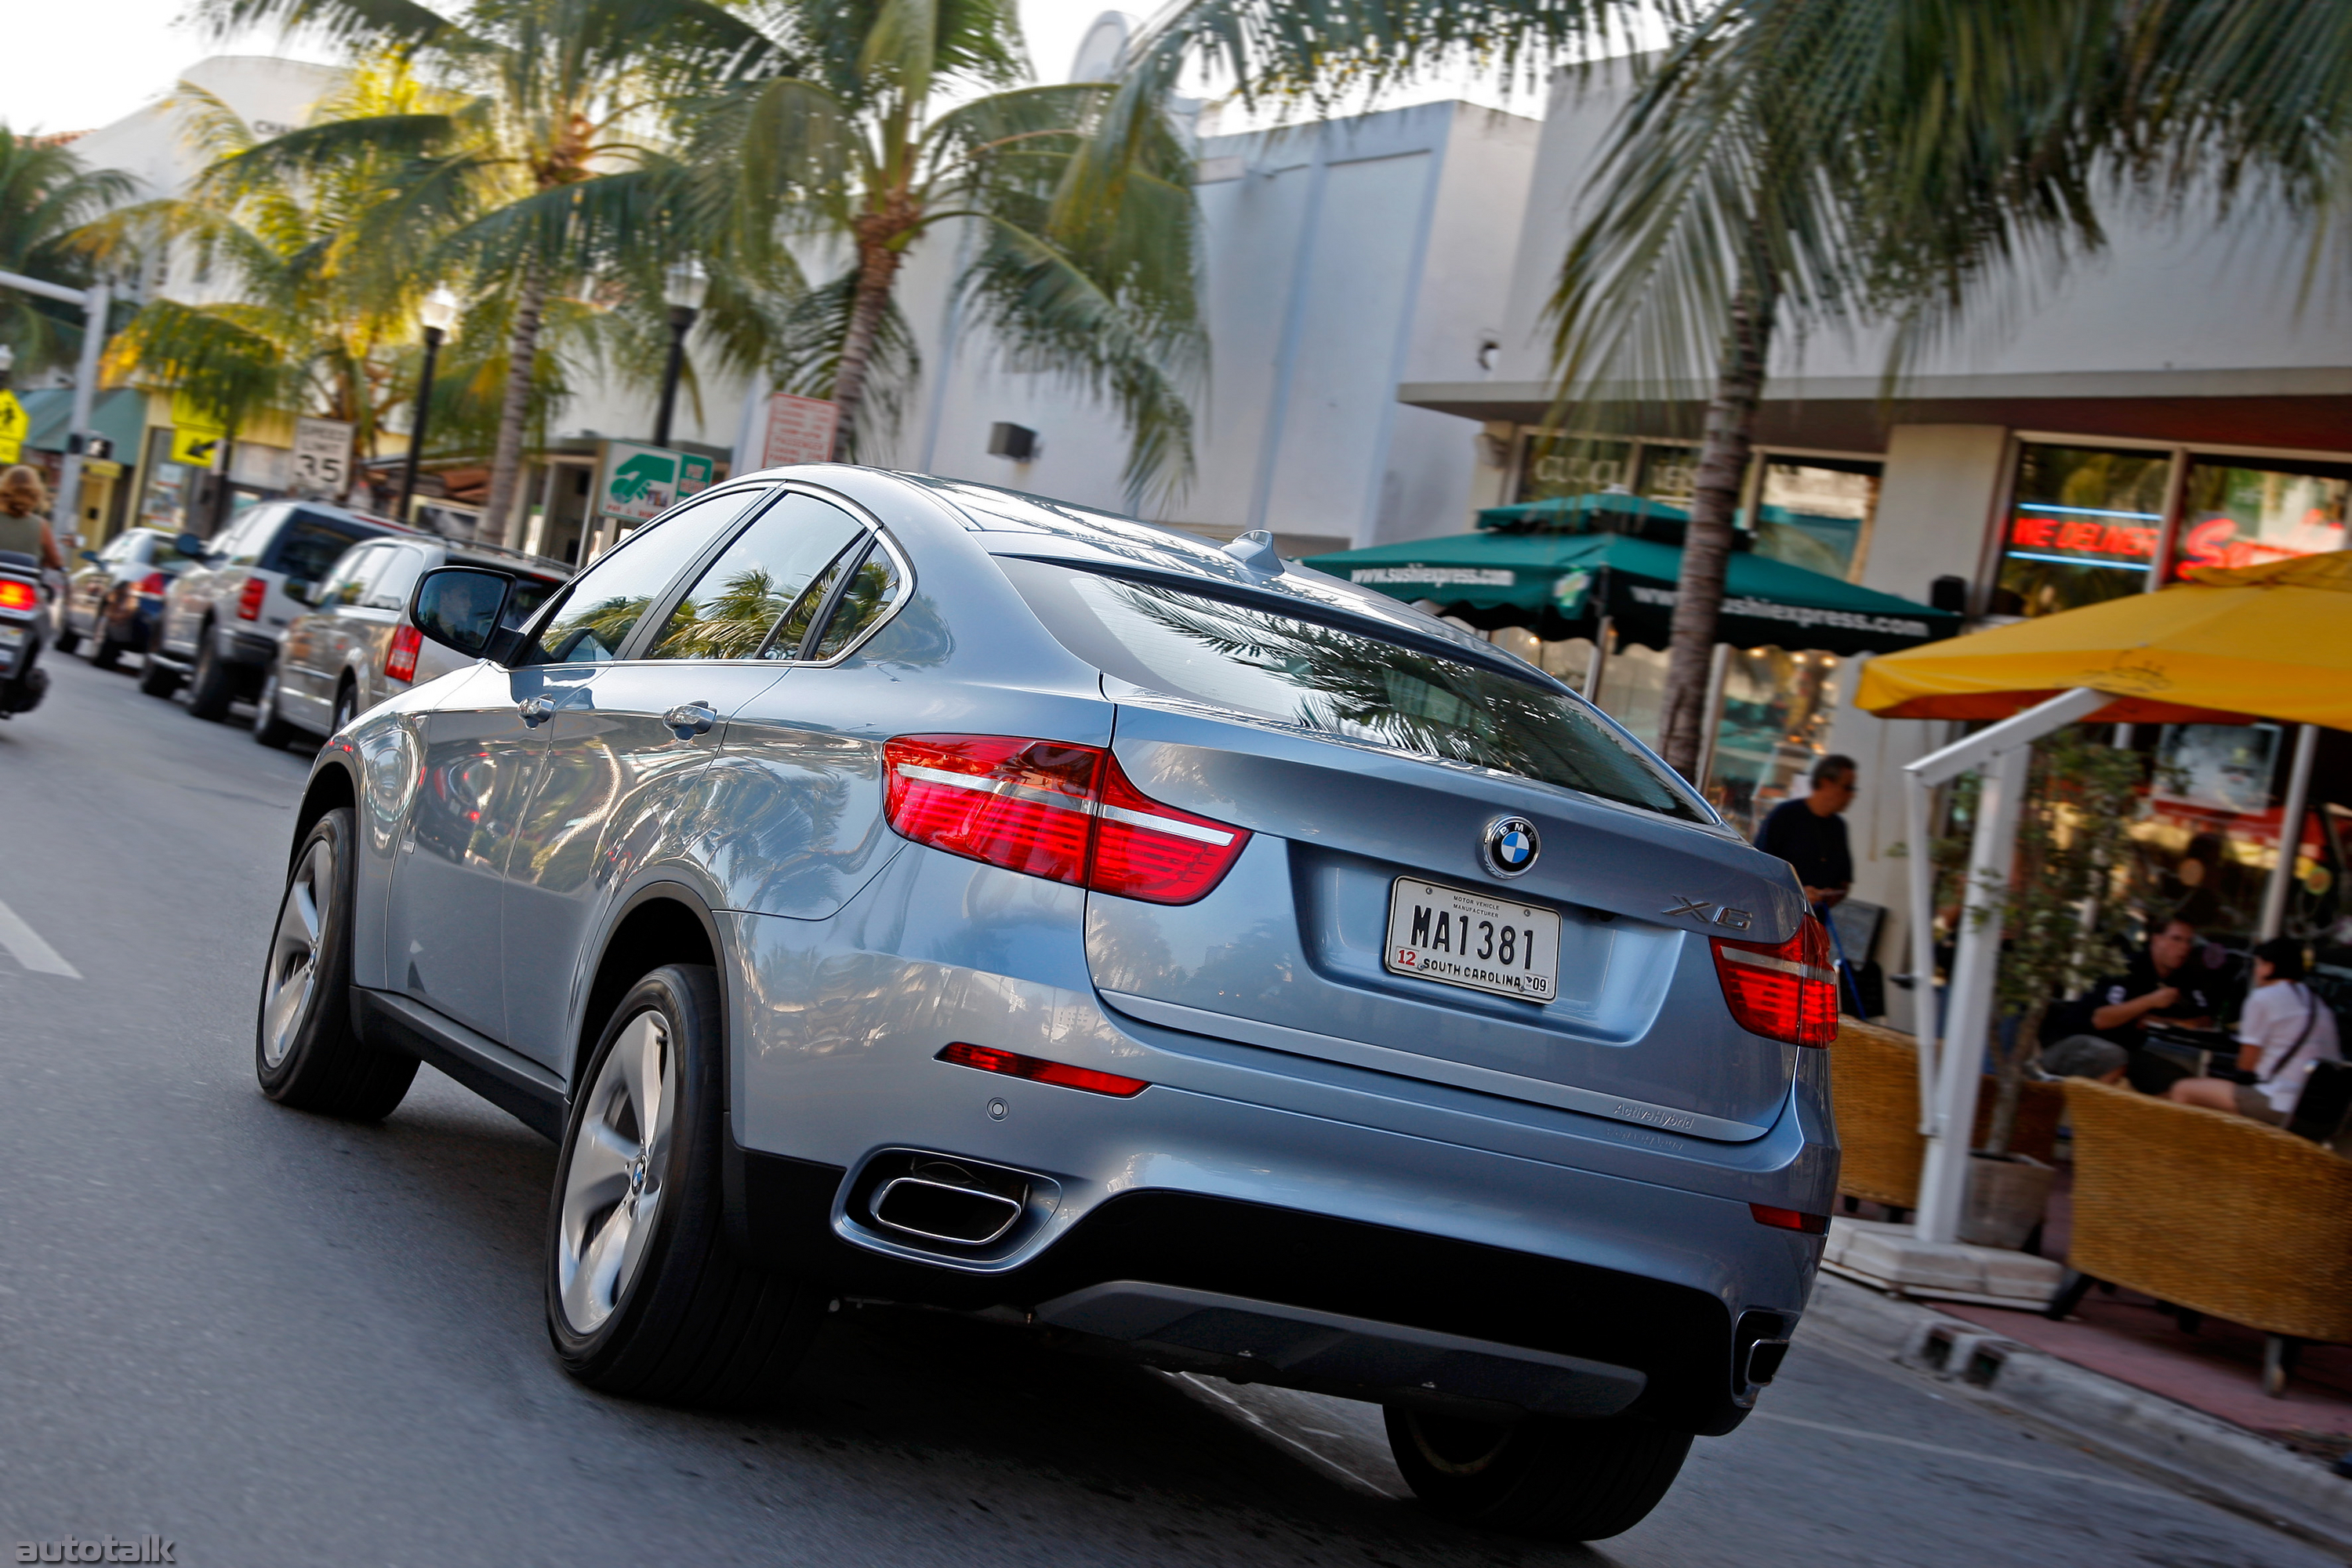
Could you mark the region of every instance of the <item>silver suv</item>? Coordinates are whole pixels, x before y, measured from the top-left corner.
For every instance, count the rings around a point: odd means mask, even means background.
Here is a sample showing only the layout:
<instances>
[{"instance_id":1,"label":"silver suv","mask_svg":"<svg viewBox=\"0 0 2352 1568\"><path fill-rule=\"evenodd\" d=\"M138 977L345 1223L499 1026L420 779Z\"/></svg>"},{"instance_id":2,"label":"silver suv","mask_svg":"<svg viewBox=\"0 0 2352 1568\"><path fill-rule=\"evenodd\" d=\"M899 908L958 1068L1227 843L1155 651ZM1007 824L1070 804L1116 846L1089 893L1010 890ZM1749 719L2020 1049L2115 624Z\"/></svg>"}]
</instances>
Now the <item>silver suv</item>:
<instances>
[{"instance_id":1,"label":"silver suv","mask_svg":"<svg viewBox=\"0 0 2352 1568\"><path fill-rule=\"evenodd\" d=\"M740 1405L771 1398L843 1295L971 1313L1097 1354L1379 1402L1403 1475L1436 1511L1491 1526L1588 1540L1628 1529L1667 1490L1694 1437L1738 1426L1780 1367L1814 1276L1837 1175L1825 1051L1837 1025L1825 936L1787 866L1752 848L1627 733L1543 671L1388 599L1280 562L1263 534L1219 550L1149 525L973 486L828 464L756 474L689 500L597 559L518 630L511 574L451 566L424 575L411 603L421 633L478 662L362 714L320 752L300 807L258 1010L256 1064L264 1092L288 1104L359 1119L388 1115L426 1059L561 1144L545 1241L545 1318L561 1363L593 1387L634 1397Z\"/></svg>"},{"instance_id":2,"label":"silver suv","mask_svg":"<svg viewBox=\"0 0 2352 1568\"><path fill-rule=\"evenodd\" d=\"M572 574L570 566L518 552L476 543L455 544L430 535L400 535L374 540L349 550L314 589L302 594L314 606L286 627L278 658L256 699L255 740L265 746L284 746L300 733L328 736L393 694L453 671L466 662L443 646L425 642L406 613L410 597L423 574L449 563L488 567L514 574L517 586L507 613L519 625Z\"/></svg>"},{"instance_id":3,"label":"silver suv","mask_svg":"<svg viewBox=\"0 0 2352 1568\"><path fill-rule=\"evenodd\" d=\"M189 711L215 721L226 717L234 699L255 700L276 660L280 638L291 620L309 607L310 594L348 549L367 539L410 532L401 525L320 502L276 501L257 504L242 512L220 536L207 542L182 534L180 549L197 561L171 583L140 685L150 696L169 697L184 681L189 688Z\"/></svg>"}]
</instances>

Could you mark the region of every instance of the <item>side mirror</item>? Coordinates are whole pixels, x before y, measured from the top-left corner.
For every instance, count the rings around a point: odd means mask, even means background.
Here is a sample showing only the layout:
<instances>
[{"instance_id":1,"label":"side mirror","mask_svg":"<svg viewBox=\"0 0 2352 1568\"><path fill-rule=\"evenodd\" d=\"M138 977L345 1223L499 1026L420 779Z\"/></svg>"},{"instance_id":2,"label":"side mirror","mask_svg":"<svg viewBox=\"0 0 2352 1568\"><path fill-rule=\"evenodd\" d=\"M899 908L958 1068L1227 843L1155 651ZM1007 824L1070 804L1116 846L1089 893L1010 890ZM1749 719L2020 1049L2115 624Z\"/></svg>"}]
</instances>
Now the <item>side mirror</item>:
<instances>
[{"instance_id":1,"label":"side mirror","mask_svg":"<svg viewBox=\"0 0 2352 1568\"><path fill-rule=\"evenodd\" d=\"M79 552L79 559L89 564L101 564L101 559L98 552L92 550L84 549Z\"/></svg>"},{"instance_id":2,"label":"side mirror","mask_svg":"<svg viewBox=\"0 0 2352 1568\"><path fill-rule=\"evenodd\" d=\"M425 573L417 584L409 606L410 619L423 637L468 658L486 658L500 664L510 663L522 646L521 633L504 625L505 614L516 585L515 578L502 573L475 567L443 567Z\"/></svg>"},{"instance_id":3,"label":"side mirror","mask_svg":"<svg viewBox=\"0 0 2352 1568\"><path fill-rule=\"evenodd\" d=\"M174 548L181 555L193 559L200 559L209 553L205 541L192 531L183 531L174 538Z\"/></svg>"}]
</instances>

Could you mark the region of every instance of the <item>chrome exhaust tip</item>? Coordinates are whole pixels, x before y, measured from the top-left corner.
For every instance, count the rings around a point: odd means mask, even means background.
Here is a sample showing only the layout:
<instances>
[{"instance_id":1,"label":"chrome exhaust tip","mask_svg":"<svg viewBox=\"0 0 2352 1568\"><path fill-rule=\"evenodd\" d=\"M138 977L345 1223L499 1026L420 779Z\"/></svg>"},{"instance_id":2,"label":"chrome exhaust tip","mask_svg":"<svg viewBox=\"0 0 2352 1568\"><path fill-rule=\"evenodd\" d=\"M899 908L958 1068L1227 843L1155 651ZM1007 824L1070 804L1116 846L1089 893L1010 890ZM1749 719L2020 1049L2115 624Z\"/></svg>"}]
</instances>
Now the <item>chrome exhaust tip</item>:
<instances>
[{"instance_id":1,"label":"chrome exhaust tip","mask_svg":"<svg viewBox=\"0 0 2352 1568\"><path fill-rule=\"evenodd\" d=\"M1028 1211L1030 1184L1015 1173L926 1155L901 1156L905 1168L875 1184L866 1206L871 1219L888 1231L956 1247L982 1247L1007 1237Z\"/></svg>"}]
</instances>

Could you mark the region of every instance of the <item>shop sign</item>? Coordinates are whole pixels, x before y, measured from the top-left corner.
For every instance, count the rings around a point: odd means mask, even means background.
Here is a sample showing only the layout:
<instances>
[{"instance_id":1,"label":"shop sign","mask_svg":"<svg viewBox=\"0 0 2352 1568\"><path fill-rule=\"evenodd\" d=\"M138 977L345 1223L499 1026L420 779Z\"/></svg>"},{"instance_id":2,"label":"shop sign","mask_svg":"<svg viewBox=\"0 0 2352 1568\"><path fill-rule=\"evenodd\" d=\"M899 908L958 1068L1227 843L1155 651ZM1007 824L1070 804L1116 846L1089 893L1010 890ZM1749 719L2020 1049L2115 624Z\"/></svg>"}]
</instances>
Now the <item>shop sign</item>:
<instances>
[{"instance_id":1,"label":"shop sign","mask_svg":"<svg viewBox=\"0 0 2352 1568\"><path fill-rule=\"evenodd\" d=\"M2082 564L2147 568L2154 563L2162 520L2155 514L2098 511L2062 507L2021 506L2012 521L2009 547L2011 554Z\"/></svg>"},{"instance_id":2,"label":"shop sign","mask_svg":"<svg viewBox=\"0 0 2352 1568\"><path fill-rule=\"evenodd\" d=\"M762 450L761 467L769 468L831 460L838 423L838 405L833 401L777 393L771 396Z\"/></svg>"},{"instance_id":3,"label":"shop sign","mask_svg":"<svg viewBox=\"0 0 2352 1568\"><path fill-rule=\"evenodd\" d=\"M29 416L13 391L0 389L0 463L12 464L20 461L23 441L29 428Z\"/></svg>"},{"instance_id":4,"label":"shop sign","mask_svg":"<svg viewBox=\"0 0 2352 1568\"><path fill-rule=\"evenodd\" d=\"M355 429L349 422L305 416L296 418L290 475L295 484L317 494L340 497L347 489L350 481L350 457Z\"/></svg>"},{"instance_id":5,"label":"shop sign","mask_svg":"<svg viewBox=\"0 0 2352 1568\"><path fill-rule=\"evenodd\" d=\"M173 396L171 462L210 470L216 466L220 446L226 437L226 426L215 417L181 395Z\"/></svg>"},{"instance_id":6,"label":"shop sign","mask_svg":"<svg viewBox=\"0 0 2352 1568\"><path fill-rule=\"evenodd\" d=\"M601 445L593 500L598 514L638 522L655 517L682 498L709 488L715 470L712 458L638 443L607 441Z\"/></svg>"}]
</instances>

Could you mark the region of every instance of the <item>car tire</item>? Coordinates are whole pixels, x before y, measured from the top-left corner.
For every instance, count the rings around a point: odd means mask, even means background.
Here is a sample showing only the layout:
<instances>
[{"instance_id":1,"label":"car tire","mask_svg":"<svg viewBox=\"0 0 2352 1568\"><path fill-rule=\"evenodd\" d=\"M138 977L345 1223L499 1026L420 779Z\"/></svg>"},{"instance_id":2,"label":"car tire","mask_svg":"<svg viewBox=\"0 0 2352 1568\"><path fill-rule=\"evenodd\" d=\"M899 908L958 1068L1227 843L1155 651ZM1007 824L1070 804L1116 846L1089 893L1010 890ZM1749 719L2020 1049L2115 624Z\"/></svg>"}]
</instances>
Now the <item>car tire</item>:
<instances>
[{"instance_id":1,"label":"car tire","mask_svg":"<svg viewBox=\"0 0 2352 1568\"><path fill-rule=\"evenodd\" d=\"M333 710L330 734L341 732L355 720L358 710L355 687L347 681L339 690Z\"/></svg>"},{"instance_id":2,"label":"car tire","mask_svg":"<svg viewBox=\"0 0 2352 1568\"><path fill-rule=\"evenodd\" d=\"M281 716L278 708L278 674L274 664L266 676L257 700L257 711L252 731L253 739L260 745L282 750L297 737L298 730Z\"/></svg>"},{"instance_id":3,"label":"car tire","mask_svg":"<svg viewBox=\"0 0 2352 1568\"><path fill-rule=\"evenodd\" d=\"M260 1088L268 1098L290 1107L355 1121L379 1121L400 1105L420 1065L415 1058L369 1044L355 1025L350 991L357 841L353 810L340 806L324 814L305 837L294 858L271 941L257 1016L256 1064Z\"/></svg>"},{"instance_id":4,"label":"car tire","mask_svg":"<svg viewBox=\"0 0 2352 1568\"><path fill-rule=\"evenodd\" d=\"M209 626L200 633L196 657L188 680L190 713L198 718L217 722L226 717L233 696L233 678L226 661L220 658L216 645L216 635Z\"/></svg>"},{"instance_id":5,"label":"car tire","mask_svg":"<svg viewBox=\"0 0 2352 1568\"><path fill-rule=\"evenodd\" d=\"M1654 1509L1672 1485L1690 1448L1692 1436L1623 1417L1574 1421L1536 1416L1508 1426L1467 1420L1391 1405L1384 1414L1392 1453L1407 1483L1428 1510L1455 1522L1554 1540L1577 1542L1607 1539L1633 1527Z\"/></svg>"},{"instance_id":6,"label":"car tire","mask_svg":"<svg viewBox=\"0 0 2352 1568\"><path fill-rule=\"evenodd\" d=\"M90 661L94 668L109 670L119 669L121 657L128 649L128 645L110 636L110 616L101 614L96 620L92 634L95 646L90 655Z\"/></svg>"},{"instance_id":7,"label":"car tire","mask_svg":"<svg viewBox=\"0 0 2352 1568\"><path fill-rule=\"evenodd\" d=\"M57 652L62 656L71 655L76 651L81 640L80 635L72 630L67 618L61 613L57 621L53 644Z\"/></svg>"},{"instance_id":8,"label":"car tire","mask_svg":"<svg viewBox=\"0 0 2352 1568\"><path fill-rule=\"evenodd\" d=\"M611 1394L670 1404L739 1408L772 1404L803 1355L822 1315L823 1296L810 1284L751 1268L725 1240L720 1185L727 1054L717 972L701 965L667 965L650 972L622 999L576 1081L589 1087L572 1098L547 1226L546 1311L551 1339L563 1369L587 1385Z\"/></svg>"},{"instance_id":9,"label":"car tire","mask_svg":"<svg viewBox=\"0 0 2352 1568\"><path fill-rule=\"evenodd\" d=\"M181 681L177 668L163 662L151 638L151 647L145 657L137 689L143 694L162 699L170 699Z\"/></svg>"}]
</instances>

